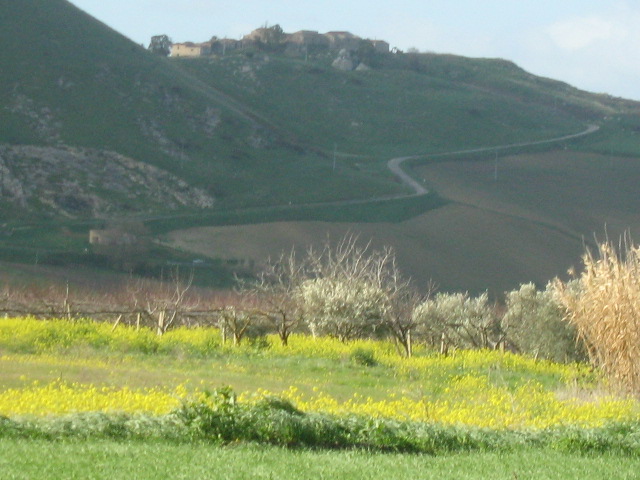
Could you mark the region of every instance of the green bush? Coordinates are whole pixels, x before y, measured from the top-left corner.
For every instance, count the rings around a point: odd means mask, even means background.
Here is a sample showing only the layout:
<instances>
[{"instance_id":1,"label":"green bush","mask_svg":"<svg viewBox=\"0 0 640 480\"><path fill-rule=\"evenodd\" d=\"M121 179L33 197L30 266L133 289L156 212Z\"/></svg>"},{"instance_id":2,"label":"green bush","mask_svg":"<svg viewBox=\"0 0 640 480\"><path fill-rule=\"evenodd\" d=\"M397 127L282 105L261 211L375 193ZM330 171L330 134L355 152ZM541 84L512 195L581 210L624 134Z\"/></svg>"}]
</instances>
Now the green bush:
<instances>
[{"instance_id":1,"label":"green bush","mask_svg":"<svg viewBox=\"0 0 640 480\"><path fill-rule=\"evenodd\" d=\"M329 415L300 412L286 402L272 399L255 405L238 404L231 389L215 391L207 402L188 402L172 413L162 416L92 413L74 414L62 417L28 418L11 419L0 416L0 438L20 438L54 440L84 440L88 439L131 440L159 440L175 442L210 442L227 444L241 442L252 442L292 448L361 449L372 451L435 454L482 451L511 451L524 448L549 448L565 452L584 454L618 454L636 458L640 456L640 423L613 424L597 429L583 429L568 427L539 431L491 430L356 416L337 417Z\"/></svg>"},{"instance_id":2,"label":"green bush","mask_svg":"<svg viewBox=\"0 0 640 480\"><path fill-rule=\"evenodd\" d=\"M488 300L488 295L485 293L477 297L471 297L467 294L457 293L453 294L440 293L416 306L413 312L413 319L416 325L416 332L434 347L444 341L446 347L480 349L495 348L503 337L503 333L500 322Z\"/></svg>"},{"instance_id":3,"label":"green bush","mask_svg":"<svg viewBox=\"0 0 640 480\"><path fill-rule=\"evenodd\" d=\"M350 359L357 365L369 367L377 366L378 364L374 353L370 350L362 348L357 348L352 351L350 355Z\"/></svg>"}]
</instances>

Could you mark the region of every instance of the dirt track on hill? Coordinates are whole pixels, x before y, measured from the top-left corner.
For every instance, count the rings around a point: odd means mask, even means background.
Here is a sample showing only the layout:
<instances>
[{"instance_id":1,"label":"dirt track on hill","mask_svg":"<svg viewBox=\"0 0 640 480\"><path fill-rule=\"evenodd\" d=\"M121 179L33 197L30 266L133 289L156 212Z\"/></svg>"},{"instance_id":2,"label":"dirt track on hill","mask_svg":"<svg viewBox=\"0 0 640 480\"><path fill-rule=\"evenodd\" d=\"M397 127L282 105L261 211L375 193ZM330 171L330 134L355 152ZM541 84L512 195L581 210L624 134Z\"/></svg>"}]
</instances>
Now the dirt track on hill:
<instances>
[{"instance_id":1,"label":"dirt track on hill","mask_svg":"<svg viewBox=\"0 0 640 480\"><path fill-rule=\"evenodd\" d=\"M600 232L606 220L614 236L623 225L640 225L636 217L621 210L631 188L628 184L638 170L630 160L623 170L620 162L615 163L619 171L610 187L599 185L596 192L582 187L592 178L610 170L606 165L583 154L576 154L578 159L567 161L563 152L528 155L524 160L520 154L511 157L503 152L504 169L498 182L493 181L493 162L426 162L416 169L416 177L427 178L437 191L453 202L445 206L399 223L336 223L305 221L277 222L247 225L193 228L169 233L166 239L168 244L200 255L231 259L253 259L257 265L293 247L302 253L310 246L321 248L324 241L340 239L347 234L355 234L376 249L391 246L396 252L399 268L420 288L434 281L440 290L481 292L487 289L497 295L530 281L543 285L556 275L563 275L570 266L577 266L586 244L582 232ZM557 142L593 133L597 128L591 127L577 134L527 144ZM570 207L573 201L586 208L584 214L578 217ZM602 206L608 211L595 211L591 205L594 192ZM542 166L533 177L527 167L538 163ZM620 191L620 198L610 198L610 188ZM578 162L579 177L572 173L572 162ZM403 174L411 177L401 169L402 157L394 162ZM525 160L521 171L513 168ZM436 155L415 156L428 160ZM493 151L494 147L473 151ZM569 199L580 191L579 199ZM408 196L419 195L415 189ZM423 190L428 190L412 178Z\"/></svg>"},{"instance_id":2,"label":"dirt track on hill","mask_svg":"<svg viewBox=\"0 0 640 480\"><path fill-rule=\"evenodd\" d=\"M483 147L436 154L429 154L399 157L391 159L387 164L392 173L398 177L402 183L414 190L414 196L426 195L429 191L421 184L402 169L402 163L411 160L440 158L450 156L488 152L506 150L513 148L518 148L560 142L577 138L597 132L601 128L596 125L589 125L587 129L581 132L551 139L510 144L506 145L487 147Z\"/></svg>"}]
</instances>

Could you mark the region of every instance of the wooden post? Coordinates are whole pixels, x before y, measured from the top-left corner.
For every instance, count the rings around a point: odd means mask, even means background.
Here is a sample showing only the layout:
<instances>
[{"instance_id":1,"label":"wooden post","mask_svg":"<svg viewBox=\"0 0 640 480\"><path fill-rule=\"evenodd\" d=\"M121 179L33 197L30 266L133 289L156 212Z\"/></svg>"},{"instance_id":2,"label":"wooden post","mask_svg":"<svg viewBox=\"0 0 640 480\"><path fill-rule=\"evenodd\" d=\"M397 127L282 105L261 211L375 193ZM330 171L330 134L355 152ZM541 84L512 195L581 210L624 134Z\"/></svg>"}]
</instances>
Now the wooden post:
<instances>
[{"instance_id":1,"label":"wooden post","mask_svg":"<svg viewBox=\"0 0 640 480\"><path fill-rule=\"evenodd\" d=\"M120 322L123 316L121 313L118 317L111 330L111 332L114 332L116 328Z\"/></svg>"}]
</instances>

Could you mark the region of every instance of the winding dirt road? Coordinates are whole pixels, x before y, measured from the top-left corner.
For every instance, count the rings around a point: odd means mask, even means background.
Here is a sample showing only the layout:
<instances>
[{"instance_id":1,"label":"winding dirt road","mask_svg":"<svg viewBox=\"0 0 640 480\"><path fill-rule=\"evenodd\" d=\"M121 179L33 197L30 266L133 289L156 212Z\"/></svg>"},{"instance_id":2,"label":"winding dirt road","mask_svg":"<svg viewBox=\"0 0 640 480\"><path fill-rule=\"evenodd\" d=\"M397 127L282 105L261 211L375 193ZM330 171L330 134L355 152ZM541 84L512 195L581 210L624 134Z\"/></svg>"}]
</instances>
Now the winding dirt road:
<instances>
[{"instance_id":1,"label":"winding dirt road","mask_svg":"<svg viewBox=\"0 0 640 480\"><path fill-rule=\"evenodd\" d=\"M485 147L434 154L428 154L400 157L394 158L388 161L387 165L391 172L400 179L402 183L414 190L414 193L408 196L416 196L425 195L429 192L423 185L412 177L402 169L402 163L409 160L439 158L448 156L506 150L512 148L525 147L560 142L573 139L592 134L598 131L600 127L596 125L589 125L587 129L581 132L551 139L525 142L511 144L499 146Z\"/></svg>"}]
</instances>

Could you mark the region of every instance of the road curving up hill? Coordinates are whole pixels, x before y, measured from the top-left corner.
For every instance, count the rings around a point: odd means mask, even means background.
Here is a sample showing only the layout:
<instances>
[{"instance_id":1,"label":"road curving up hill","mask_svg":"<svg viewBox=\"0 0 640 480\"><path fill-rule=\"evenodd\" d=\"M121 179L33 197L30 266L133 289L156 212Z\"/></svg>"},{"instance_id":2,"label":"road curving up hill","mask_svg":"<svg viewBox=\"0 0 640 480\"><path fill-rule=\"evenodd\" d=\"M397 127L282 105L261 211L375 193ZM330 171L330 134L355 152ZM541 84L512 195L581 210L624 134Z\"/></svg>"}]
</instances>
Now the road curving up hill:
<instances>
[{"instance_id":1,"label":"road curving up hill","mask_svg":"<svg viewBox=\"0 0 640 480\"><path fill-rule=\"evenodd\" d=\"M587 129L575 134L571 134L545 140L540 140L488 147L484 147L434 154L416 155L392 158L387 164L392 173L397 176L400 181L414 191L414 195L418 196L427 194L428 190L420 183L412 177L402 168L402 164L407 161L416 160L426 160L454 156L487 152L497 152L517 148L556 143L578 138L595 133L601 128L597 125L589 125Z\"/></svg>"}]
</instances>

